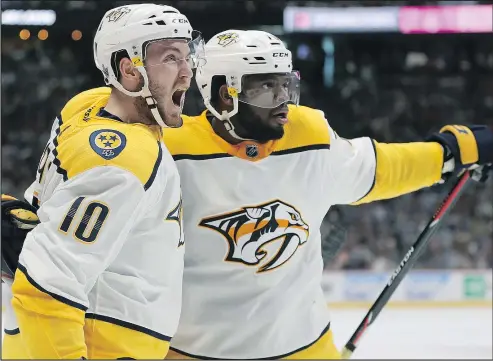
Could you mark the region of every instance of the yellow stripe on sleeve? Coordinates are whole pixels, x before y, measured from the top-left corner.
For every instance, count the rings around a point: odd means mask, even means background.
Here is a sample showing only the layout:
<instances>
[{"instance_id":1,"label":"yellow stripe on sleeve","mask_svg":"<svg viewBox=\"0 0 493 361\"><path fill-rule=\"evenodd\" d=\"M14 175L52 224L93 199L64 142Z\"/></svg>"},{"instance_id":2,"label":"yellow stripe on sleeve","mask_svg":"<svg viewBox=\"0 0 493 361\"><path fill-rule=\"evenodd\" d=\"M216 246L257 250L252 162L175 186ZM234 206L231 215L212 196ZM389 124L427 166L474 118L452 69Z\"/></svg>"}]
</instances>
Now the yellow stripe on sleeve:
<instances>
[{"instance_id":1,"label":"yellow stripe on sleeve","mask_svg":"<svg viewBox=\"0 0 493 361\"><path fill-rule=\"evenodd\" d=\"M21 359L25 360L29 358L29 354L27 352L25 345L23 344L21 336L19 332L11 333L5 332L3 339L2 346L2 359L4 360Z\"/></svg>"},{"instance_id":2,"label":"yellow stripe on sleeve","mask_svg":"<svg viewBox=\"0 0 493 361\"><path fill-rule=\"evenodd\" d=\"M39 289L39 285L34 284L21 265L16 272L14 282L12 287L13 297L12 303L21 332L22 342L30 359L79 359L88 355L84 338L84 311L55 299L49 294Z\"/></svg>"},{"instance_id":3,"label":"yellow stripe on sleeve","mask_svg":"<svg viewBox=\"0 0 493 361\"><path fill-rule=\"evenodd\" d=\"M108 317L92 314L87 314L86 322L84 330L88 347L88 353L89 359L114 359L123 358L146 359L164 359L168 351L170 338L156 335L141 327L124 322Z\"/></svg>"},{"instance_id":4,"label":"yellow stripe on sleeve","mask_svg":"<svg viewBox=\"0 0 493 361\"><path fill-rule=\"evenodd\" d=\"M397 143L379 143L374 141L376 156L376 172L374 184L371 190L362 199L352 204L354 205L372 202L378 200L389 199L418 190L422 188L431 186L440 180L443 164L443 147L437 143L433 142Z\"/></svg>"}]
</instances>

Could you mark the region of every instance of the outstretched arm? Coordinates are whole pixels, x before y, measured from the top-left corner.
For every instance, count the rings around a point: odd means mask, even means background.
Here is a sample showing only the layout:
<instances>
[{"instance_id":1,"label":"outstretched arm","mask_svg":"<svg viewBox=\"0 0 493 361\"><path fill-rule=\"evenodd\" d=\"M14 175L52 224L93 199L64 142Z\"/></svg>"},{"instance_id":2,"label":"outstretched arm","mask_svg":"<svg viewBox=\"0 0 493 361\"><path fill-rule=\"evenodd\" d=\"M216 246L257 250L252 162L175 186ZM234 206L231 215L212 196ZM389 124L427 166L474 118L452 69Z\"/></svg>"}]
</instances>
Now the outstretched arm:
<instances>
[{"instance_id":1,"label":"outstretched arm","mask_svg":"<svg viewBox=\"0 0 493 361\"><path fill-rule=\"evenodd\" d=\"M331 150L337 155L332 157L330 165L336 191L334 194L335 204L351 204L355 205L380 200L392 198L434 185L447 176L450 172L475 165L493 163L493 131L487 127L477 126L469 128L464 126L446 126L424 142L402 143L379 143L368 138L347 139L341 138L331 129Z\"/></svg>"}]
</instances>

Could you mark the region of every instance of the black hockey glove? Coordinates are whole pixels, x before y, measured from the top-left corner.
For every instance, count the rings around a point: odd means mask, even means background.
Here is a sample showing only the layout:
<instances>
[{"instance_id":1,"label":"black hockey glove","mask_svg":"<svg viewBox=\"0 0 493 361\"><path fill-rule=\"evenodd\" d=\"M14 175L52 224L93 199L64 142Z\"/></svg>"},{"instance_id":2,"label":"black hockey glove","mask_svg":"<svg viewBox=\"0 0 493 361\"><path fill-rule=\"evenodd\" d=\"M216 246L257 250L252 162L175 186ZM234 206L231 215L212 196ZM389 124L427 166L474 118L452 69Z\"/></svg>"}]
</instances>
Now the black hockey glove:
<instances>
[{"instance_id":1,"label":"black hockey glove","mask_svg":"<svg viewBox=\"0 0 493 361\"><path fill-rule=\"evenodd\" d=\"M18 263L19 256L22 249L25 238L28 232L34 228L40 222L36 214L36 209L31 205L24 201L20 201L13 197L2 194L1 205L2 214L1 247L1 262L2 280L8 281L13 279Z\"/></svg>"},{"instance_id":2,"label":"black hockey glove","mask_svg":"<svg viewBox=\"0 0 493 361\"><path fill-rule=\"evenodd\" d=\"M445 148L444 163L444 179L454 172L459 172L464 169L470 169L478 166L482 166L482 174L481 181L485 181L493 163L493 129L486 126L477 125L469 127L458 125L447 125L438 132L431 135L427 140L440 143Z\"/></svg>"}]
</instances>

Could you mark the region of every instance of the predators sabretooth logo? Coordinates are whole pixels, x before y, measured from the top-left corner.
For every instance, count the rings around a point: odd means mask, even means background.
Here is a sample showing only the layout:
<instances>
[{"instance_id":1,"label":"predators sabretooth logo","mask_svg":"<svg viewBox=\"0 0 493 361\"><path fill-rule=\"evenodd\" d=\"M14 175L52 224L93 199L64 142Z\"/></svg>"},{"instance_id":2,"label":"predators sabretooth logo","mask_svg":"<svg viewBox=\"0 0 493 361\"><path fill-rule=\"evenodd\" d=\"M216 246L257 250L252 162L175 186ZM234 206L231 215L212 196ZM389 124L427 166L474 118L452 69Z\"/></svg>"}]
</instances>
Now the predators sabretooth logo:
<instances>
[{"instance_id":1,"label":"predators sabretooth logo","mask_svg":"<svg viewBox=\"0 0 493 361\"><path fill-rule=\"evenodd\" d=\"M251 266L258 266L257 273L273 270L287 262L294 254L300 246L307 242L309 234L309 227L303 219L299 211L292 206L279 200L275 200L257 206L245 207L237 211L225 214L209 217L202 219L199 225L216 231L226 238L229 248L225 261L241 263Z\"/></svg>"},{"instance_id":2,"label":"predators sabretooth logo","mask_svg":"<svg viewBox=\"0 0 493 361\"><path fill-rule=\"evenodd\" d=\"M123 6L124 7L120 7L112 11L108 14L106 16L108 22L115 22L119 20L125 15L131 12L130 8Z\"/></svg>"},{"instance_id":3,"label":"predators sabretooth logo","mask_svg":"<svg viewBox=\"0 0 493 361\"><path fill-rule=\"evenodd\" d=\"M239 36L237 33L229 32L231 33L226 33L218 35L217 37L218 41L218 45L225 47L231 44L235 43L239 40Z\"/></svg>"}]
</instances>

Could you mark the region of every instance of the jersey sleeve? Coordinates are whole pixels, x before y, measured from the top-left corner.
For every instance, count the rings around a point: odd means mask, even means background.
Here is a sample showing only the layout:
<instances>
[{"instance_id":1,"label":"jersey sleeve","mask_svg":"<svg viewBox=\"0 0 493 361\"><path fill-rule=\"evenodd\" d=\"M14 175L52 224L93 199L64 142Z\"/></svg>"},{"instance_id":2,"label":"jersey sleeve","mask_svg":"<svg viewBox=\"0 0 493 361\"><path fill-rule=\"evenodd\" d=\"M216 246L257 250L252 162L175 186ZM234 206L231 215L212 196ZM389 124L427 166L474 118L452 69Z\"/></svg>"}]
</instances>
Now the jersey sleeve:
<instances>
[{"instance_id":1,"label":"jersey sleeve","mask_svg":"<svg viewBox=\"0 0 493 361\"><path fill-rule=\"evenodd\" d=\"M38 213L40 224L28 234L19 261L19 265L13 285L13 304L24 343L31 358L38 359L48 359L59 358L65 359L87 357L87 353L84 335L84 316L89 304L87 296L99 275L104 271L116 256L124 243L134 222L139 219L144 197L144 189L141 182L134 174L118 167L105 166L93 168L79 174L60 185L48 200L42 203Z\"/></svg>"},{"instance_id":2,"label":"jersey sleeve","mask_svg":"<svg viewBox=\"0 0 493 361\"><path fill-rule=\"evenodd\" d=\"M329 179L327 180L330 194L330 199L332 204L349 204L354 202L363 197L371 189L375 176L376 162L373 144L369 138L363 138L349 139L341 138L329 125L330 146L330 150L327 157Z\"/></svg>"},{"instance_id":3,"label":"jersey sleeve","mask_svg":"<svg viewBox=\"0 0 493 361\"><path fill-rule=\"evenodd\" d=\"M389 199L427 187L431 186L440 180L443 164L443 149L438 143L428 142L398 143L380 143L367 137L352 139L341 138L333 130L329 129L331 140L331 153L329 165L331 181L330 186L332 190L331 197L333 204L362 204L378 200Z\"/></svg>"},{"instance_id":4,"label":"jersey sleeve","mask_svg":"<svg viewBox=\"0 0 493 361\"><path fill-rule=\"evenodd\" d=\"M372 202L372 201L389 199L416 191L420 189L434 185L441 179L443 164L443 149L440 144L433 142L389 143L379 143L373 140L374 154L376 164L371 187L365 195L353 203L354 205Z\"/></svg>"}]
</instances>

